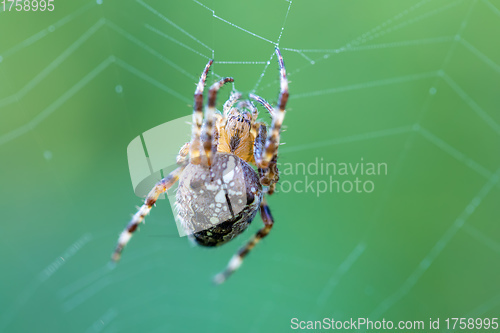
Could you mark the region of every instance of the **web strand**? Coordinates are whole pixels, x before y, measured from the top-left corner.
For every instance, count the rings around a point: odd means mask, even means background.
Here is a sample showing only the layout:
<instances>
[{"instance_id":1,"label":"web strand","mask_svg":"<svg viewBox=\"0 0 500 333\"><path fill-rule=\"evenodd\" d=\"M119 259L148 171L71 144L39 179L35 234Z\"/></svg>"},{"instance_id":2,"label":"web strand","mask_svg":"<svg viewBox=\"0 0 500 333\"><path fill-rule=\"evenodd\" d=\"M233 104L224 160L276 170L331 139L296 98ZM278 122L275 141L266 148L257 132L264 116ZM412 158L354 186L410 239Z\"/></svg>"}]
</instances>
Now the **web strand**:
<instances>
[{"instance_id":1,"label":"web strand","mask_svg":"<svg viewBox=\"0 0 500 333\"><path fill-rule=\"evenodd\" d=\"M136 0L137 2L161 19L169 24L197 43L205 48L211 52L213 52L213 49L208 46L202 42L202 41L197 38L193 36L184 29L180 27L172 21L166 17L158 11L149 5L145 3L141 0Z\"/></svg>"},{"instance_id":2,"label":"web strand","mask_svg":"<svg viewBox=\"0 0 500 333\"><path fill-rule=\"evenodd\" d=\"M212 12L213 17L231 26L251 35L267 42L275 45L277 44L268 39L254 33L235 24L231 22L216 15L214 10L210 8L196 0L193 0L193 1L209 11Z\"/></svg>"},{"instance_id":3,"label":"web strand","mask_svg":"<svg viewBox=\"0 0 500 333\"><path fill-rule=\"evenodd\" d=\"M308 65L296 70L291 69L291 75L329 58L338 53L446 43L450 43L450 47L441 67L435 71L334 87L312 87L310 91L295 91L291 99L312 98L354 90L426 79L435 79L430 91L441 81L449 86L464 104L469 106L489 127L484 127L500 134L500 126L479 101L475 101L453 77L446 67L458 46L462 46L496 73L500 73L500 66L478 49L472 40L467 40L462 37L466 24L459 29L456 36L449 36L375 44L368 43L414 24L446 12L464 2L455 1L413 18L408 18L411 13L431 1L424 0L361 35L347 44L338 48L328 44L325 48L307 49L280 47L289 52L296 52ZM408 135L425 140L487 180L478 194L470 194L472 198L455 220L450 218L451 225L422 259L399 288L372 312L375 317L386 312L409 292L444 249L458 231L462 229L498 254L499 244L466 222L494 187L498 186L499 172L493 173L479 160L475 160L430 129L420 125L428 109L433 97L429 94L429 101L423 105L418 123L382 130L375 130L334 139L316 142L305 142L299 146L286 147L281 150L285 154L399 135ZM102 62L94 64L86 74L70 89L57 94L55 100L27 123L0 136L0 145L7 144L33 130L43 121L51 121L49 116L107 69L112 64L144 81L147 85L161 89L165 93L184 103L192 103L192 97L183 95L165 84L154 79L131 64L111 55ZM169 54L159 52L110 21L103 19L87 28L87 32L68 44L68 48L52 60L35 75L12 97L3 98L0 103L6 106L30 97L34 87L47 81L47 77L69 57L78 52L80 45L102 30L103 22L120 36L191 79L196 79L196 75L190 74L198 68L185 69L169 59ZM84 274L75 282L60 289L59 295L64 311L69 312L96 297L100 291L115 284L115 280L108 275L108 271L100 269L89 275ZM156 28L148 24L143 25L146 29L171 41L183 52L190 52L206 60L209 54L213 57L216 51L165 16L141 0L136 1L186 37L186 41L174 39L169 35L167 30ZM300 296L306 301L315 301L322 306L329 301L336 288L365 251L365 241L354 242L354 249L342 262L340 266L332 268L329 277L317 297ZM71 21L84 12L95 6L94 0L80 9L0 54L0 65L5 66L9 58L48 35L56 29ZM214 19L224 22L228 29L236 29L274 46L280 44L293 1L288 1L285 17L276 42L256 34L216 15L215 11L198 1L192 0L210 12ZM272 51L268 61L261 61L264 56L255 61L225 60L215 61L219 64L252 66L263 65L263 70L251 92L272 86L273 82L265 86L260 85L274 56ZM117 315L123 316L123 312L110 307L92 318L94 324L88 329L113 322ZM154 264L148 262L129 274L124 274L121 281L129 279L135 274L165 264ZM26 301L37 289L28 285L19 298ZM479 313L497 305L500 298L496 297L478 309ZM315 263L305 256L302 260L310 264L311 269L319 271L324 263ZM300 298L285 291L276 291L271 288L268 293L281 295L292 299ZM56 270L43 270L39 278L62 273L58 265ZM486 7L500 17L500 12L489 0L482 0ZM401 162L409 152L412 142L407 141L400 157ZM154 252L142 253L136 258L143 260L151 254L160 251L160 246ZM300 259L294 258L290 265L300 266ZM136 302L129 302L130 314L134 311ZM188 45L192 39L202 51ZM266 308L280 310L271 302ZM58 258L51 263L61 264ZM468 20L470 11L463 22ZM16 309L17 303L10 308Z\"/></svg>"}]
</instances>

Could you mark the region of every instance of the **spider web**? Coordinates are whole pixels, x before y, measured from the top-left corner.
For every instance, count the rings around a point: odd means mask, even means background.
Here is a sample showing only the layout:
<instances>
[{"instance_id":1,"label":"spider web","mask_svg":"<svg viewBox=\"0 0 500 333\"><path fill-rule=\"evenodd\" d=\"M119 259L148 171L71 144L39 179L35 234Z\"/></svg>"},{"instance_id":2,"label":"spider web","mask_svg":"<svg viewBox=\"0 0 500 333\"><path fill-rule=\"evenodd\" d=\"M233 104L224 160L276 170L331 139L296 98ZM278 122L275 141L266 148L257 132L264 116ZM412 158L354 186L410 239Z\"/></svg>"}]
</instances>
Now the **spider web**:
<instances>
[{"instance_id":1,"label":"spider web","mask_svg":"<svg viewBox=\"0 0 500 333\"><path fill-rule=\"evenodd\" d=\"M500 252L498 228L490 226L492 218L498 217L500 122L496 109L498 98L491 86L499 86L499 53L480 37L481 17L488 21L482 26L499 30L500 10L490 0L436 2L428 0L387 5L381 12L331 36L332 29L341 27L319 15L318 28L310 24L303 3L291 0L269 4L196 1L177 4L143 0L125 1L77 1L56 19L44 17L37 30L23 37L9 35L0 48L0 118L0 154L6 157L34 142L33 151L45 160L55 191L67 207L51 225L60 228L79 211L88 219L71 190L74 184L70 177L59 177L62 167L51 147L55 140L45 134L67 118L57 118L90 96L99 96L94 87L104 87L125 113L114 112L129 140L157 124L188 114L198 73L209 58L214 58L213 79L230 74L237 79L232 89L257 93L274 103L279 85L274 47L281 47L291 83L290 107L285 121L289 129L282 137L289 143L280 149L284 161L309 161L311 157L337 153L350 159L376 144L389 145L396 153L383 155L391 160L391 171L374 201L328 197L318 200L324 208L335 200L350 204L366 205L367 214L341 210L329 218L339 224L354 224L353 229L326 227L326 234L345 231L345 240L334 246L329 238L318 234L318 227L306 232L289 212L274 213L277 223L281 214L294 228L282 228L284 250L268 255L273 240L265 243L250 259L270 269L279 265L291 278L283 280L260 281L247 290L235 284L221 290L205 285L204 303L185 286L178 267L187 267L183 274L197 275L198 280L207 280L242 242L227 247L216 263L207 263L215 254L202 254L189 265L190 255L178 252L186 245L172 241L155 242L155 219L132 241L142 245L129 251L121 269L112 271L93 260L101 257L118 231L115 224L105 226L83 219L74 232L66 230L46 253L37 254L38 263L27 269L27 276L8 293L0 315L0 330L23 327L22 316L47 298L53 309L47 313L68 319L62 326L88 332L133 330L140 327L159 331L204 328L208 331L285 331L292 317L317 321L324 316L346 318L364 315L373 320L385 317L410 315L401 309L406 303L416 307L418 315L436 316L421 309L432 302L418 298L418 293L430 289L428 279L441 277L439 266L465 273L451 263L461 256L460 245L472 251L469 266L478 259L495 263ZM387 253L382 232L396 227L388 223L395 196L407 182L422 149L453 169L456 176L467 176L469 186L449 202L443 200L450 214L436 219L439 228L421 220L430 233L411 244L419 244L409 259L401 261L393 257L385 267L377 258ZM381 115L396 120L350 126L338 125L353 108L332 112L335 100L353 98L373 91L389 98L394 91L419 104L411 107L398 96L388 108L396 112ZM417 50L427 50L432 58L428 65L403 70L396 64L385 72L363 66L365 60L394 53L403 57ZM470 298L470 304L454 310L476 317L490 315L500 307L500 290L489 279L483 283L490 291ZM469 121L468 128L452 121L449 125L436 115L444 105L440 96L450 96L454 108ZM308 244L308 249L295 250L285 243L304 237L317 237L327 245ZM345 14L362 15L357 10L336 4L328 14L340 20ZM464 143L455 132L441 129L454 125L468 138L478 133L477 146ZM475 87L460 70L461 61L478 70ZM39 61L31 61L34 49L58 44ZM110 213L96 200L89 203L97 204L104 219L115 220L117 209ZM239 274L262 278L247 261ZM2 28L16 26L8 12L0 14ZM82 107L78 119L99 122L98 113L85 114ZM236 312L233 307L252 298L252 307ZM5 239L5 249L31 255ZM296 194L286 199L298 204L311 198ZM288 204L283 193L271 199L277 206ZM9 230L20 240L25 229L13 227ZM402 107L411 109L412 117L401 117ZM156 216L169 214L168 208L157 207ZM319 211L297 216L319 219ZM301 281L293 278L296 271L306 271ZM376 273L376 282L358 277ZM70 79L65 71L83 62L84 67L70 71ZM303 128L315 128L305 136L297 134ZM258 22L255 15L244 15L253 8L260 14ZM498 274L478 264L473 269ZM9 162L3 171L12 174L14 166ZM360 62L357 67L349 67L350 58ZM255 300L256 289L267 297ZM311 5L311 12L319 13L320 5ZM33 243L43 246L45 242L29 237ZM13 282L16 276L11 274L4 283ZM115 143L114 147L125 147L126 142ZM418 99L408 91L420 91ZM157 105L170 105L168 112ZM384 269L390 277L379 277ZM422 198L422 208L430 204ZM300 291L304 278L308 285ZM368 112L358 114L371 119ZM192 317L201 322L188 323ZM211 299L213 308L205 308ZM134 116L140 108L142 117ZM350 294L358 301L348 301ZM23 227L34 227L29 221ZM168 276L168 283L159 283Z\"/></svg>"}]
</instances>

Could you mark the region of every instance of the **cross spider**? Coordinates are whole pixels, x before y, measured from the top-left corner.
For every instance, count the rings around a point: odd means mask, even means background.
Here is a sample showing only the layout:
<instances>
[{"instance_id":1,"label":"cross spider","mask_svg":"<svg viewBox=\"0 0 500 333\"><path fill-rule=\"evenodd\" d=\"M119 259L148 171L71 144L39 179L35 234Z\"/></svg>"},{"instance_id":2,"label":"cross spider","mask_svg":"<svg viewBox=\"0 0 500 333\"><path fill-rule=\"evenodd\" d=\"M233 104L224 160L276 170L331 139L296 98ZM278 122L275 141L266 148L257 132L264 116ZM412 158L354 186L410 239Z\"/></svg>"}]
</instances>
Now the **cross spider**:
<instances>
[{"instance_id":1,"label":"cross spider","mask_svg":"<svg viewBox=\"0 0 500 333\"><path fill-rule=\"evenodd\" d=\"M271 115L273 121L268 135L265 123L257 122L258 110L249 99L240 101L241 94L234 91L224 105L222 115L215 107L218 90L227 82L234 82L233 78L224 78L212 85L209 91L208 102L203 119L203 91L209 69L214 61L210 60L203 71L195 91L191 141L180 149L177 159L178 167L154 186L147 196L143 204L120 235L112 259L115 263L119 260L124 247L157 200L160 194L168 190L179 179L179 184L176 196L176 206L177 216L183 228L192 240L199 245L211 247L221 245L229 241L241 233L247 228L259 209L264 225L231 259L223 272L216 275L214 279L215 283L222 283L241 265L244 258L262 238L270 232L274 222L264 195L273 193L279 174L276 166L281 127L289 94L285 67L280 51L276 48L280 71L280 92L277 107L273 109L263 98L253 94L248 96L264 106ZM257 173L251 165L256 165Z\"/></svg>"}]
</instances>

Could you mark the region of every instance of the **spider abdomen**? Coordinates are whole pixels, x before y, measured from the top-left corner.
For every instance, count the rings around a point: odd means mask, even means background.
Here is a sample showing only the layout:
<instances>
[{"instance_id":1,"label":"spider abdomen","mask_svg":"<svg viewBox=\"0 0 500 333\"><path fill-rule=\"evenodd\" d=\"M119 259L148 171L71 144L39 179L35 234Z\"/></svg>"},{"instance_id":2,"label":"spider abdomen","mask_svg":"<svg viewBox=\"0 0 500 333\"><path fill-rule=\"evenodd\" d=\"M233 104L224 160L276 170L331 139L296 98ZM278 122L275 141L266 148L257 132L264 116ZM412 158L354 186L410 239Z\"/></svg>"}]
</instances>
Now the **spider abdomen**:
<instances>
[{"instance_id":1,"label":"spider abdomen","mask_svg":"<svg viewBox=\"0 0 500 333\"><path fill-rule=\"evenodd\" d=\"M187 234L194 239L197 244L204 246L216 246L224 244L244 231L256 215L263 195L257 174L249 164L234 154L218 152L213 156L211 167L198 164L188 164L179 180L179 185L176 195L176 206L178 219Z\"/></svg>"}]
</instances>

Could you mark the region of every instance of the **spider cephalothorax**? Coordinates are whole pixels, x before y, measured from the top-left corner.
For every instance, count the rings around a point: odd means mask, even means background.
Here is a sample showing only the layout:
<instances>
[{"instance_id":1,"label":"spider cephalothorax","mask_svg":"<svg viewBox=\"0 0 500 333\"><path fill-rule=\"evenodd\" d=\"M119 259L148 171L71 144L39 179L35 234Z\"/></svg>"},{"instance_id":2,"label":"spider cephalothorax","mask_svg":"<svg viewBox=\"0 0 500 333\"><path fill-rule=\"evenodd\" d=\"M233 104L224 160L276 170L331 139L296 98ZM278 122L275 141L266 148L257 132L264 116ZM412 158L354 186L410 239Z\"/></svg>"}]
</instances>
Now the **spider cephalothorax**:
<instances>
[{"instance_id":1,"label":"spider cephalothorax","mask_svg":"<svg viewBox=\"0 0 500 333\"><path fill-rule=\"evenodd\" d=\"M268 134L265 123L257 122L258 110L250 100L240 100L242 94L233 92L224 105L222 113L215 109L217 92L225 83L235 81L231 78L224 78L212 85L209 91L208 105L203 116L203 92L206 79L212 60L206 66L201 76L195 92L191 141L181 148L177 160L179 167L158 183L148 195L144 203L121 234L112 259L118 261L122 251L134 232L155 203L159 195L167 190L179 179L179 185L176 195L176 214L185 232L198 244L204 246L217 246L225 243L237 236L247 228L259 209L264 225L240 251L234 255L225 271L216 276L215 281L220 284L241 265L243 259L258 242L269 233L274 223L264 195L273 193L275 185L279 178L277 167L277 158L281 127L284 117L286 104L288 97L288 85L282 55L277 47L276 52L280 68L280 93L277 107L273 108L263 98L250 93L250 98L262 104L272 116L272 123ZM252 166L257 166L257 173Z\"/></svg>"},{"instance_id":2,"label":"spider cephalothorax","mask_svg":"<svg viewBox=\"0 0 500 333\"><path fill-rule=\"evenodd\" d=\"M218 151L234 154L246 161L251 162L253 161L253 145L255 137L251 132L252 122L251 116L248 112L240 110L241 109L232 108L227 116L226 122L218 128L219 134Z\"/></svg>"}]
</instances>

